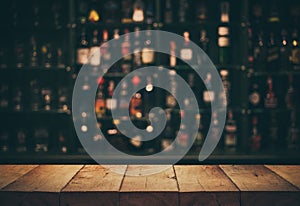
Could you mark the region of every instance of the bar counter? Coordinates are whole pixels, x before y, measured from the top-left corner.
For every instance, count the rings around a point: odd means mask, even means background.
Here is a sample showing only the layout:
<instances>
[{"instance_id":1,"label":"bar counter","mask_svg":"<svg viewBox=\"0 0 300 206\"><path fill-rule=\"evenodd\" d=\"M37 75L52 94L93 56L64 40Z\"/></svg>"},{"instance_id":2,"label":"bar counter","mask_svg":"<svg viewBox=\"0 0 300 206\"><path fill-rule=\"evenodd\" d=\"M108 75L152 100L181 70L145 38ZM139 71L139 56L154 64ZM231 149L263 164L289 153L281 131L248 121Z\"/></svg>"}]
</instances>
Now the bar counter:
<instances>
[{"instance_id":1,"label":"bar counter","mask_svg":"<svg viewBox=\"0 0 300 206\"><path fill-rule=\"evenodd\" d=\"M257 205L300 205L300 166L294 165L175 165L164 171L156 174L145 176L126 176L132 170L136 171L155 168L153 165L119 165L119 175L100 165L0 165L0 205L60 205L64 206L83 205L168 205Z\"/></svg>"}]
</instances>

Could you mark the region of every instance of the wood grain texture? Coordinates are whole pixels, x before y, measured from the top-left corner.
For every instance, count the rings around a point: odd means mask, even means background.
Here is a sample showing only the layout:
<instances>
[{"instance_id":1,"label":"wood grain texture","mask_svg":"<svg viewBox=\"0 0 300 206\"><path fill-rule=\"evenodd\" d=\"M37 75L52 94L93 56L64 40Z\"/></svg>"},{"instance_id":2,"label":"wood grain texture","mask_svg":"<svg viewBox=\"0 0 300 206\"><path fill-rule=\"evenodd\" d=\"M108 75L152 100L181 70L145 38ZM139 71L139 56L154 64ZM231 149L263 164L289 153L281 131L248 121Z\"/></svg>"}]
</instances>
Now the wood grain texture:
<instances>
[{"instance_id":1,"label":"wood grain texture","mask_svg":"<svg viewBox=\"0 0 300 206\"><path fill-rule=\"evenodd\" d=\"M218 166L188 166L184 165L182 166L174 166L175 172L177 179L179 188L179 192L180 205L240 205L240 196L239 191L236 187L231 181Z\"/></svg>"},{"instance_id":2,"label":"wood grain texture","mask_svg":"<svg viewBox=\"0 0 300 206\"><path fill-rule=\"evenodd\" d=\"M61 194L61 205L70 205L74 206L87 205L91 206L96 205L110 205L114 206L119 204L119 192L122 181L124 177L125 171L127 166L122 165L110 166L105 166L105 167L98 165L88 165L83 168L69 183L63 190ZM112 168L113 171L118 170L118 173L113 172L108 168Z\"/></svg>"},{"instance_id":3,"label":"wood grain texture","mask_svg":"<svg viewBox=\"0 0 300 206\"><path fill-rule=\"evenodd\" d=\"M229 178L234 182L241 192L241 205L254 205L258 206L263 205L299 205L300 198L300 194L298 189L265 167L261 165L221 165L222 170L226 173Z\"/></svg>"},{"instance_id":4,"label":"wood grain texture","mask_svg":"<svg viewBox=\"0 0 300 206\"><path fill-rule=\"evenodd\" d=\"M19 178L33 169L39 165L0 165L0 189L1 189Z\"/></svg>"},{"instance_id":5,"label":"wood grain texture","mask_svg":"<svg viewBox=\"0 0 300 206\"><path fill-rule=\"evenodd\" d=\"M289 182L295 186L299 189L300 189L300 166L298 165L266 165L266 167L274 172Z\"/></svg>"},{"instance_id":6,"label":"wood grain texture","mask_svg":"<svg viewBox=\"0 0 300 206\"><path fill-rule=\"evenodd\" d=\"M146 176L125 176L120 192L120 205L143 205L147 206L156 205L178 205L178 188L175 174L173 168L169 167L168 169L159 173L154 174ZM130 165L127 169L126 174L132 174L134 173L138 175L140 173L137 171L150 170L155 171L155 169L158 169L162 166L148 165L143 166L135 165Z\"/></svg>"},{"instance_id":7,"label":"wood grain texture","mask_svg":"<svg viewBox=\"0 0 300 206\"><path fill-rule=\"evenodd\" d=\"M82 165L42 165L37 167L7 186L2 189L0 195L0 199L1 205L59 205L59 193L63 188L71 179L82 167Z\"/></svg>"}]
</instances>

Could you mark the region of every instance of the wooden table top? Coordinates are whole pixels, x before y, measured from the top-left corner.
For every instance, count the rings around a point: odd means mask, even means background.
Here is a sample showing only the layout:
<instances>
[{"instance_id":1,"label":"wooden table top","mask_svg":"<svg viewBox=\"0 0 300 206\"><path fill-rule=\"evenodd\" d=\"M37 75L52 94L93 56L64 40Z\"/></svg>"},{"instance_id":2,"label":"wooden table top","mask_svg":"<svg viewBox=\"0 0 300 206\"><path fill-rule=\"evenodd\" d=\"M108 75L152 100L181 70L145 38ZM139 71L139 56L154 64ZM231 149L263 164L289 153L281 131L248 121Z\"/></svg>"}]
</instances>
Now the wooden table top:
<instances>
[{"instance_id":1,"label":"wooden table top","mask_svg":"<svg viewBox=\"0 0 300 206\"><path fill-rule=\"evenodd\" d=\"M111 171L99 165L0 165L0 205L61 205L65 206L94 205L156 205L229 205L300 205L300 166L294 165L175 165L164 171L156 174L145 176L130 176L126 175L133 171L155 168L154 164L141 166L135 165L120 165L118 174Z\"/></svg>"}]
</instances>

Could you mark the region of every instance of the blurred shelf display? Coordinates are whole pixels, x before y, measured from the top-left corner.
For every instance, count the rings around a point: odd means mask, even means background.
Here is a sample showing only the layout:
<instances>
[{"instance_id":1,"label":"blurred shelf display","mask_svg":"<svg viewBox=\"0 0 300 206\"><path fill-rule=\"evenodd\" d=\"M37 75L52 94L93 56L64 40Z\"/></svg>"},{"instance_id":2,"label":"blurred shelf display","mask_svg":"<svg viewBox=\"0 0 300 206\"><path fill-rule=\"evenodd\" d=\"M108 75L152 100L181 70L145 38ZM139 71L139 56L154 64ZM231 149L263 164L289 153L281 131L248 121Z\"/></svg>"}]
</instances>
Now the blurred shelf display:
<instances>
[{"instance_id":1,"label":"blurred shelf display","mask_svg":"<svg viewBox=\"0 0 300 206\"><path fill-rule=\"evenodd\" d=\"M296 0L278 1L220 0L103 0L44 0L2 0L0 10L1 31L3 36L0 41L0 142L0 163L90 163L94 162L85 152L75 132L72 114L72 98L75 81L85 64L91 72L83 81L82 91L90 91L90 83L97 83L98 87L95 93L95 114L101 134L95 134L90 137L97 143L105 139L116 148L125 153L137 155L151 155L173 147L184 148L194 139L188 129L178 134L182 127L181 120L186 115L192 116L199 121L199 125L191 125L198 128L192 148L179 163L203 164L197 160L211 123L218 125L220 120L220 113L211 111L211 104L217 101L227 108L225 126L221 136L220 141L214 152L204 163L300 163L300 93L300 2ZM161 107L166 115L166 126L156 139L146 142L141 141L141 137L128 138L118 129L118 125L130 120L136 127L150 132L154 129L151 125L150 112L153 107ZM191 43L199 46L206 54L215 66L223 83L224 93L205 85L211 85L213 80L211 72L205 72L203 80L189 65L198 68L203 66L200 58L192 48ZM175 81L174 74L181 75L196 97L198 108L191 108L191 100L187 96L183 102L185 114L172 93L153 85L157 82L164 80L174 94L182 92L182 88ZM152 30L171 32L183 37L184 41L182 45L172 41L168 42L171 55L152 51L162 40L159 36L151 37L152 33L147 31L142 38L139 32ZM163 79L158 72L146 77L139 73L139 69L148 66L169 69L169 76ZM111 114L116 107L125 110L129 113L129 117L114 119ZM108 69L107 64L116 54L112 50L123 56ZM124 36L124 40L118 45L108 44L109 40L116 39ZM143 84L147 86L132 95L128 91ZM128 81L121 81L133 71L137 73ZM118 101L113 97L118 85L120 94ZM96 71L107 71L101 79ZM134 39L130 39L129 32L134 32ZM92 114L82 112L83 118Z\"/></svg>"}]
</instances>

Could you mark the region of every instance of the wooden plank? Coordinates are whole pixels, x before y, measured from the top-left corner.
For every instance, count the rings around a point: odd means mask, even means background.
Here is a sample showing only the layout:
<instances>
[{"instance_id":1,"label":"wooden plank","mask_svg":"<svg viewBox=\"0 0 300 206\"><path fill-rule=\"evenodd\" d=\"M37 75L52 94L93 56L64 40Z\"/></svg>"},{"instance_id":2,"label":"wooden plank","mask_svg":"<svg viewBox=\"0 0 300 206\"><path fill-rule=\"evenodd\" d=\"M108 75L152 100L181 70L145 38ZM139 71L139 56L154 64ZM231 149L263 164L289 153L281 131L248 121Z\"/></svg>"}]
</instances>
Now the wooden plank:
<instances>
[{"instance_id":1,"label":"wooden plank","mask_svg":"<svg viewBox=\"0 0 300 206\"><path fill-rule=\"evenodd\" d=\"M70 205L74 206L87 205L91 206L95 205L110 205L114 206L119 204L119 192L122 181L124 177L125 171L127 166L123 165L108 166L108 164L104 167L100 165L88 165L83 168L69 183L63 190L61 194L61 205ZM118 173L112 172L118 170ZM113 171L109 170L110 167Z\"/></svg>"},{"instance_id":2,"label":"wooden plank","mask_svg":"<svg viewBox=\"0 0 300 206\"><path fill-rule=\"evenodd\" d=\"M1 189L19 178L33 169L39 165L0 165L0 189Z\"/></svg>"},{"instance_id":3,"label":"wooden plank","mask_svg":"<svg viewBox=\"0 0 300 206\"><path fill-rule=\"evenodd\" d=\"M120 205L141 205L145 206L160 205L172 205L170 206L178 205L178 188L175 174L172 166L163 171L151 175L143 176L125 176L120 192ZM153 171L160 170L161 166L157 165L147 165L143 166L139 165L130 165L127 169L126 174L136 174L143 173L143 171Z\"/></svg>"},{"instance_id":4,"label":"wooden plank","mask_svg":"<svg viewBox=\"0 0 300 206\"><path fill-rule=\"evenodd\" d=\"M240 205L240 196L239 191L236 187L231 181L218 166L189 166L185 165L181 166L177 165L179 166L174 166L175 172L177 179L179 188L179 192L180 205Z\"/></svg>"},{"instance_id":5,"label":"wooden plank","mask_svg":"<svg viewBox=\"0 0 300 206\"><path fill-rule=\"evenodd\" d=\"M274 172L289 182L295 186L299 189L300 189L300 166L298 165L266 165L266 167Z\"/></svg>"},{"instance_id":6,"label":"wooden plank","mask_svg":"<svg viewBox=\"0 0 300 206\"><path fill-rule=\"evenodd\" d=\"M254 205L258 206L263 205L299 205L300 199L300 193L298 189L265 167L261 165L221 165L222 170L226 173L229 178L234 182L241 192L241 205Z\"/></svg>"},{"instance_id":7,"label":"wooden plank","mask_svg":"<svg viewBox=\"0 0 300 206\"><path fill-rule=\"evenodd\" d=\"M59 193L63 188L71 179L82 167L82 165L41 165L32 170L25 175L21 177L14 182L3 188L0 192L0 199L1 205L59 205Z\"/></svg>"}]
</instances>

